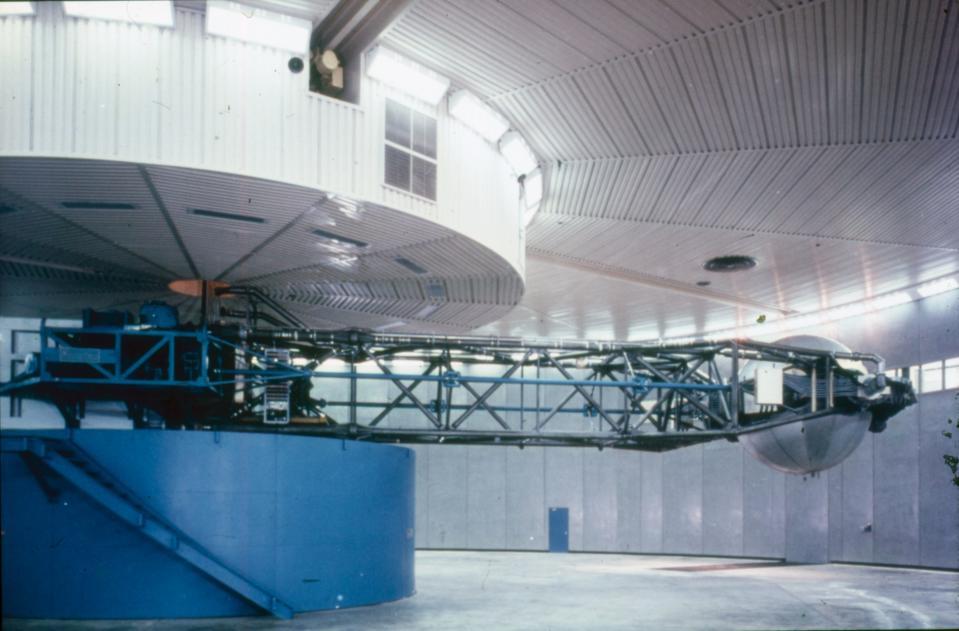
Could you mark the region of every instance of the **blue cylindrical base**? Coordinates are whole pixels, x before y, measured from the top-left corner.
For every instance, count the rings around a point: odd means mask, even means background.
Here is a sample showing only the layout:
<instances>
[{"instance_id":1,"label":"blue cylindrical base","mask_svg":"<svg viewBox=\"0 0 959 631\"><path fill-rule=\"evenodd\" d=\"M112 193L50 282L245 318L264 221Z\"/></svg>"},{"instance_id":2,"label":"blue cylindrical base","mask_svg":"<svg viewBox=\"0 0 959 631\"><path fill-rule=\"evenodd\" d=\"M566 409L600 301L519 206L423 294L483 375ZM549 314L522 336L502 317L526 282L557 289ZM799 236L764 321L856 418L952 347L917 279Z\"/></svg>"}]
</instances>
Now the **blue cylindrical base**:
<instances>
[{"instance_id":1,"label":"blue cylindrical base","mask_svg":"<svg viewBox=\"0 0 959 631\"><path fill-rule=\"evenodd\" d=\"M401 447L299 436L249 433L83 430L72 432L75 443L145 504L224 564L301 612L371 604L406 597L414 592L414 452ZM48 618L151 618L256 615L262 611L100 507L64 479L14 453L2 453L2 591L4 616ZM44 432L36 435L67 437L66 433Z\"/></svg>"}]
</instances>

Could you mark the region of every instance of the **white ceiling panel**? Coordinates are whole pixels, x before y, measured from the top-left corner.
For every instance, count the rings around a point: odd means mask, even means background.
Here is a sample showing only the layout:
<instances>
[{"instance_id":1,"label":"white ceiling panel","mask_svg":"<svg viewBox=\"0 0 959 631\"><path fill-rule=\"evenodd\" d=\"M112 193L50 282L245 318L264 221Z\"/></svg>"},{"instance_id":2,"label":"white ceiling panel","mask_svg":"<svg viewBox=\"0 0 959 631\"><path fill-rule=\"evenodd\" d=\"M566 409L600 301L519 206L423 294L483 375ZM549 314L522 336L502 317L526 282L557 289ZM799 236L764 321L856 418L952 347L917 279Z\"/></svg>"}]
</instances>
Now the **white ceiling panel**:
<instances>
[{"instance_id":1,"label":"white ceiling panel","mask_svg":"<svg viewBox=\"0 0 959 631\"><path fill-rule=\"evenodd\" d=\"M197 312L196 300L170 294L166 286L171 280L199 278L227 280L231 286L252 288L271 296L311 326L386 327L399 331L466 330L505 314L523 295L523 281L503 258L449 228L382 206L344 199L310 188L238 175L184 168L84 160L0 157L0 200L4 231L0 235L0 313L22 316L77 316L83 307L102 308L156 298L182 303L185 316ZM62 208L62 200L96 201L95 205L122 204L134 207L107 210ZM70 209L78 211L76 220L68 217Z\"/></svg>"},{"instance_id":2,"label":"white ceiling panel","mask_svg":"<svg viewBox=\"0 0 959 631\"><path fill-rule=\"evenodd\" d=\"M78 163L54 159L19 160L3 159L0 169L0 188L33 204L35 208L29 214L32 221L50 213L62 219L61 225L73 231L80 230L106 244L116 245L129 251L131 255L149 262L155 267L183 277L194 276L188 262L183 258L165 212L158 205L142 175L138 165L108 162L86 161ZM46 236L35 229L30 233L41 240ZM26 215L10 217L15 220L28 220ZM94 245L86 244L84 252L89 254ZM128 239L129 235L142 235L138 240ZM19 227L16 234L24 234Z\"/></svg>"}]
</instances>

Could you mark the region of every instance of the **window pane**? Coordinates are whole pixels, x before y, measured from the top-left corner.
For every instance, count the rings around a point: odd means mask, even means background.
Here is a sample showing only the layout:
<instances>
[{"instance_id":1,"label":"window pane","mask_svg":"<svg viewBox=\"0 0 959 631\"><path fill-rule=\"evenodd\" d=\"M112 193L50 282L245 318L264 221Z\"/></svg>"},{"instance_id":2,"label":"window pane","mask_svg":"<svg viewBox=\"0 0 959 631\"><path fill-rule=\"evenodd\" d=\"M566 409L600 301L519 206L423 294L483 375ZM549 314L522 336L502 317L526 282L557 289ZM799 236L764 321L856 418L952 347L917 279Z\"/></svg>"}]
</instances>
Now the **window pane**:
<instances>
[{"instance_id":1,"label":"window pane","mask_svg":"<svg viewBox=\"0 0 959 631\"><path fill-rule=\"evenodd\" d=\"M908 378L910 382L913 386L918 393L920 389L919 378L919 366L910 366L908 369Z\"/></svg>"},{"instance_id":2,"label":"window pane","mask_svg":"<svg viewBox=\"0 0 959 631\"><path fill-rule=\"evenodd\" d=\"M408 191L410 190L410 154L390 146L385 146L385 183L392 186Z\"/></svg>"},{"instance_id":3,"label":"window pane","mask_svg":"<svg viewBox=\"0 0 959 631\"><path fill-rule=\"evenodd\" d=\"M943 363L940 361L922 364L921 388L923 393L935 392L942 390Z\"/></svg>"},{"instance_id":4,"label":"window pane","mask_svg":"<svg viewBox=\"0 0 959 631\"><path fill-rule=\"evenodd\" d=\"M412 191L413 193L432 200L436 200L436 164L417 157L413 157L413 170Z\"/></svg>"},{"instance_id":5,"label":"window pane","mask_svg":"<svg viewBox=\"0 0 959 631\"><path fill-rule=\"evenodd\" d=\"M437 126L436 120L430 117L414 111L413 116L413 150L419 153L432 158L436 158Z\"/></svg>"},{"instance_id":6,"label":"window pane","mask_svg":"<svg viewBox=\"0 0 959 631\"><path fill-rule=\"evenodd\" d=\"M390 100L386 100L386 116L385 135L387 140L405 147L410 147L410 122L411 110L405 106Z\"/></svg>"},{"instance_id":7,"label":"window pane","mask_svg":"<svg viewBox=\"0 0 959 631\"><path fill-rule=\"evenodd\" d=\"M948 359L945 362L945 370L944 374L945 382L945 387L948 389L955 388L959 388L959 357Z\"/></svg>"}]
</instances>

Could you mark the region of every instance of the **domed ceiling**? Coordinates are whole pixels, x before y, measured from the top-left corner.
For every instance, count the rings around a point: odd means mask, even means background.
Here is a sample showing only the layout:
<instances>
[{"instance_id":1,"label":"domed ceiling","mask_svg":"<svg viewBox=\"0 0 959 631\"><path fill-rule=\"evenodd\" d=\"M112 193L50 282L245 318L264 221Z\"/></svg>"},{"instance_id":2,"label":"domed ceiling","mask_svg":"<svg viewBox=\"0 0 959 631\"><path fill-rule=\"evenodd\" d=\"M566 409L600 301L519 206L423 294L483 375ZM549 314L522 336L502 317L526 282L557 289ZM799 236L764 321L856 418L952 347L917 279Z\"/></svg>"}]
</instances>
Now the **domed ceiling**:
<instances>
[{"instance_id":1,"label":"domed ceiling","mask_svg":"<svg viewBox=\"0 0 959 631\"><path fill-rule=\"evenodd\" d=\"M479 93L527 137L547 170L545 201L528 234L527 292L520 306L484 332L626 338L684 335L755 320L761 314L804 313L859 300L959 272L959 7L941 0L784 2L780 0L419 0L385 37L388 45ZM734 254L755 257L756 268L738 273L709 273L702 266L711 257Z\"/></svg>"}]
</instances>

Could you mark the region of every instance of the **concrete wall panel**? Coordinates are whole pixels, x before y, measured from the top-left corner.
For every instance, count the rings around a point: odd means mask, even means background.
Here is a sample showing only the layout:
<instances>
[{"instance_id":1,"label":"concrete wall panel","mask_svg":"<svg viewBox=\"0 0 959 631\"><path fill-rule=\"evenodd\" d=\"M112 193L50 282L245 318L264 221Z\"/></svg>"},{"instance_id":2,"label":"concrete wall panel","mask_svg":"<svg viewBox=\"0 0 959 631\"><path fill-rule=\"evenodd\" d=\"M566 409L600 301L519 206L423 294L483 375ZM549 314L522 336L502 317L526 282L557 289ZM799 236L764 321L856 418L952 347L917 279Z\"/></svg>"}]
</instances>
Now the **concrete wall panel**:
<instances>
[{"instance_id":1,"label":"concrete wall panel","mask_svg":"<svg viewBox=\"0 0 959 631\"><path fill-rule=\"evenodd\" d=\"M806 476L787 475L786 480L786 508L785 559L792 562L809 563L825 563L828 559L828 496L827 477L822 474Z\"/></svg>"},{"instance_id":2,"label":"concrete wall panel","mask_svg":"<svg viewBox=\"0 0 959 631\"><path fill-rule=\"evenodd\" d=\"M618 525L617 461L615 453L611 450L585 450L583 457L584 490L583 505L584 512L583 549L591 551L617 551Z\"/></svg>"},{"instance_id":3,"label":"concrete wall panel","mask_svg":"<svg viewBox=\"0 0 959 631\"><path fill-rule=\"evenodd\" d=\"M748 556L780 558L784 557L785 491L785 475L768 467L744 452L743 457L743 553Z\"/></svg>"},{"instance_id":4,"label":"concrete wall panel","mask_svg":"<svg viewBox=\"0 0 959 631\"><path fill-rule=\"evenodd\" d=\"M642 505L641 501L642 493L642 454L630 451L615 451L616 460L617 522L617 549L626 552L638 552L642 550Z\"/></svg>"},{"instance_id":5,"label":"concrete wall panel","mask_svg":"<svg viewBox=\"0 0 959 631\"><path fill-rule=\"evenodd\" d=\"M467 448L460 446L429 446L428 504L429 510L427 525L429 532L427 545L432 548L466 548L468 544L467 537Z\"/></svg>"},{"instance_id":6,"label":"concrete wall panel","mask_svg":"<svg viewBox=\"0 0 959 631\"><path fill-rule=\"evenodd\" d=\"M920 396L919 495L919 544L920 564L925 566L959 568L959 487L951 482L951 473L942 459L945 454L959 455L959 393L953 390ZM943 435L944 431L953 433L952 440Z\"/></svg>"},{"instance_id":7,"label":"concrete wall panel","mask_svg":"<svg viewBox=\"0 0 959 631\"><path fill-rule=\"evenodd\" d=\"M476 447L467 450L468 461L467 466L468 471L467 480L468 491L467 504L467 540L469 549L503 549L507 548L506 527L506 498L507 486L506 459L507 453L505 449L494 447Z\"/></svg>"},{"instance_id":8,"label":"concrete wall panel","mask_svg":"<svg viewBox=\"0 0 959 631\"><path fill-rule=\"evenodd\" d=\"M424 445L411 446L416 455L415 478L415 520L414 524L415 530L415 544L417 548L429 548L429 534L430 530L428 522L429 514L429 471L430 467L429 458L429 447Z\"/></svg>"},{"instance_id":9,"label":"concrete wall panel","mask_svg":"<svg viewBox=\"0 0 959 631\"><path fill-rule=\"evenodd\" d=\"M703 447L698 445L665 453L663 459L663 537L664 552L684 554L701 554L703 550Z\"/></svg>"},{"instance_id":10,"label":"concrete wall panel","mask_svg":"<svg viewBox=\"0 0 959 631\"><path fill-rule=\"evenodd\" d=\"M886 430L874 437L875 459L874 488L873 561L879 563L914 565L919 564L919 409L917 405L903 412L890 422Z\"/></svg>"},{"instance_id":11,"label":"concrete wall panel","mask_svg":"<svg viewBox=\"0 0 959 631\"><path fill-rule=\"evenodd\" d=\"M507 546L511 549L523 549L546 550L548 545L546 526L545 481L544 471L545 449L525 449L507 448Z\"/></svg>"},{"instance_id":12,"label":"concrete wall panel","mask_svg":"<svg viewBox=\"0 0 959 631\"><path fill-rule=\"evenodd\" d=\"M843 533L842 529L843 513L843 475L841 465L824 472L827 477L828 493L829 552L829 559L841 559L843 552Z\"/></svg>"},{"instance_id":13,"label":"concrete wall panel","mask_svg":"<svg viewBox=\"0 0 959 631\"><path fill-rule=\"evenodd\" d=\"M743 527L744 487L743 483L744 469L743 461L744 453L740 447L726 442L718 442L703 445L703 550L713 554L740 556L744 554Z\"/></svg>"},{"instance_id":14,"label":"concrete wall panel","mask_svg":"<svg viewBox=\"0 0 959 631\"><path fill-rule=\"evenodd\" d=\"M644 453L641 457L641 470L640 491L641 513L640 517L641 533L641 551L648 553L658 553L664 551L663 484L663 454L657 453Z\"/></svg>"},{"instance_id":15,"label":"concrete wall panel","mask_svg":"<svg viewBox=\"0 0 959 631\"><path fill-rule=\"evenodd\" d=\"M873 484L874 479L873 436L868 434L862 444L840 465L842 472L841 504L842 508L842 555L837 560L868 563L873 561L874 523L873 509L874 505Z\"/></svg>"}]
</instances>

